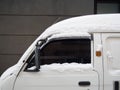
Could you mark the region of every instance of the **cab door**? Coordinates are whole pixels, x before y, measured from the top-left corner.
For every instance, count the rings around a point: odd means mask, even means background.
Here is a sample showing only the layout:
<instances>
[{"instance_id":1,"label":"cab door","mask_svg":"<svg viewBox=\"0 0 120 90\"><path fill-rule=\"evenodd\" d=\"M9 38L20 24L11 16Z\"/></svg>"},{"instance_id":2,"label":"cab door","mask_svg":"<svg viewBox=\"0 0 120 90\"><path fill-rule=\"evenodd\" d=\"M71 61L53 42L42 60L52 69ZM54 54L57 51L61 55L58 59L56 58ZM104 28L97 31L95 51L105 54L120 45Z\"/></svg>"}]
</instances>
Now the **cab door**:
<instances>
[{"instance_id":1,"label":"cab door","mask_svg":"<svg viewBox=\"0 0 120 90\"><path fill-rule=\"evenodd\" d=\"M104 63L104 90L118 90L120 89L119 85L120 81L120 33L103 33L102 36L103 50L104 58L103 56L104 61L103 59Z\"/></svg>"},{"instance_id":2,"label":"cab door","mask_svg":"<svg viewBox=\"0 0 120 90\"><path fill-rule=\"evenodd\" d=\"M93 57L91 53L93 53L93 48L91 48L91 40L89 39L66 39L62 40L59 40L50 42L44 45L41 49L40 54L41 66L40 71L37 72L33 71L32 72L28 70L32 70L34 68L34 64L35 63L31 62L29 64L25 64L27 65L27 68L25 67L20 73L17 78L15 83L14 90L97 90L99 89L98 74L94 69L93 64ZM34 62L34 57L33 60ZM31 59L30 61L32 61ZM26 70L24 69L26 68Z\"/></svg>"},{"instance_id":3,"label":"cab door","mask_svg":"<svg viewBox=\"0 0 120 90\"><path fill-rule=\"evenodd\" d=\"M45 72L40 71L38 72L22 72L18 77L15 83L15 85L14 90L98 90L98 77L97 73L93 71L79 72L63 72L49 71Z\"/></svg>"}]
</instances>

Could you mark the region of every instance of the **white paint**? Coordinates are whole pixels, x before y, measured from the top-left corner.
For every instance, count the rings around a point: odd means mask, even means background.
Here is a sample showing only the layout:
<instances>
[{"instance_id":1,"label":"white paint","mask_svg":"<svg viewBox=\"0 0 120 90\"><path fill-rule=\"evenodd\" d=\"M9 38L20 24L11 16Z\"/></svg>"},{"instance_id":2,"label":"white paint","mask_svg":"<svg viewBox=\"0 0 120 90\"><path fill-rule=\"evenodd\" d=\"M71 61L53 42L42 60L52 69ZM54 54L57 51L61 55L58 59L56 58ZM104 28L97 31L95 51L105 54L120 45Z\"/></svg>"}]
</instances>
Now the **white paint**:
<instances>
[{"instance_id":1,"label":"white paint","mask_svg":"<svg viewBox=\"0 0 120 90\"><path fill-rule=\"evenodd\" d=\"M97 44L97 48L96 51L102 51L102 45L100 43L98 46Z\"/></svg>"},{"instance_id":2,"label":"white paint","mask_svg":"<svg viewBox=\"0 0 120 90\"><path fill-rule=\"evenodd\" d=\"M120 33L102 33L102 37L103 51L103 61L104 65L103 63L104 67L104 90L114 90L114 82L116 81L120 82Z\"/></svg>"}]
</instances>

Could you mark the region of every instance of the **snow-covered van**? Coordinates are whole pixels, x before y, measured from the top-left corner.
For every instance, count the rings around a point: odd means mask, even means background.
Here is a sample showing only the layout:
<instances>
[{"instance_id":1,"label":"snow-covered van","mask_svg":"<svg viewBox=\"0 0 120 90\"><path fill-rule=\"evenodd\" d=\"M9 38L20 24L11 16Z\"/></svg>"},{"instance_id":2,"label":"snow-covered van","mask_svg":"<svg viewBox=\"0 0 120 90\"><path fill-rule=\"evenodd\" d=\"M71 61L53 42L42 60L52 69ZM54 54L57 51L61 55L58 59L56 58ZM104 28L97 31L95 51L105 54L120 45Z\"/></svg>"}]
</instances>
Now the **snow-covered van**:
<instances>
[{"instance_id":1,"label":"snow-covered van","mask_svg":"<svg viewBox=\"0 0 120 90\"><path fill-rule=\"evenodd\" d=\"M3 74L0 79L0 90L120 90L120 14L104 14L102 15L91 15L76 17L65 20L64 20L53 25L44 31L33 43L23 55L17 64L11 67L3 73Z\"/></svg>"}]
</instances>

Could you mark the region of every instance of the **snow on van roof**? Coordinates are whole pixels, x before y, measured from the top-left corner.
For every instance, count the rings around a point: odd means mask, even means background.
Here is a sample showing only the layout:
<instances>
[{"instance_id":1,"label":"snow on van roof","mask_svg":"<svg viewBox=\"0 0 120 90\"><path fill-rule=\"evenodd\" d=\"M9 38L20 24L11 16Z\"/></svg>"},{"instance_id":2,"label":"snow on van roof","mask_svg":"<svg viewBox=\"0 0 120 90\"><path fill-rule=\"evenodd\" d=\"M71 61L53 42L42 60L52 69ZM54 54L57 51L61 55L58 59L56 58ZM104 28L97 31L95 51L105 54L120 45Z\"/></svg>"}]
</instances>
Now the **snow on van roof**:
<instances>
[{"instance_id":1,"label":"snow on van roof","mask_svg":"<svg viewBox=\"0 0 120 90\"><path fill-rule=\"evenodd\" d=\"M61 21L55 24L54 24L47 29L46 30L46 31L39 37L43 39L50 36L57 34L65 34L65 33L69 35L70 33L70 36L73 32L75 36L76 35L86 35L88 34L89 36L89 33L98 32L120 32L120 14L102 14L98 15L90 15L75 17Z\"/></svg>"}]
</instances>

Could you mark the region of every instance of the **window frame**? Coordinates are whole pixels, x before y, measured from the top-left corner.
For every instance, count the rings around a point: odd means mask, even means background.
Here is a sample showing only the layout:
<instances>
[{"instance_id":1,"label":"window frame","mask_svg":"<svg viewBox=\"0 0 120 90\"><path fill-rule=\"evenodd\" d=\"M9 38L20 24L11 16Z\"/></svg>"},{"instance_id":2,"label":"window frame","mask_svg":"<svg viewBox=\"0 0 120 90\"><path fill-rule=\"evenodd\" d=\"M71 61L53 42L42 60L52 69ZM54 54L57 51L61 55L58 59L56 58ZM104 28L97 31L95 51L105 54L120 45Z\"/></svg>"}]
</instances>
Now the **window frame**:
<instances>
[{"instance_id":1,"label":"window frame","mask_svg":"<svg viewBox=\"0 0 120 90\"><path fill-rule=\"evenodd\" d=\"M53 38L55 39L50 39L48 40L40 46L40 50L50 43L50 42L58 40L59 42L59 40L70 39L90 39L90 48L91 58L91 62L88 64L91 64L93 67L94 62L93 64L93 39L91 38L61 38L63 39L59 38L61 39L57 38ZM33 51L26 62L27 64L25 67L24 71L29 71L27 69L29 64L30 64L32 60L31 59L34 55L35 57L35 50L33 50ZM31 58L30 59L30 57L31 57Z\"/></svg>"}]
</instances>

